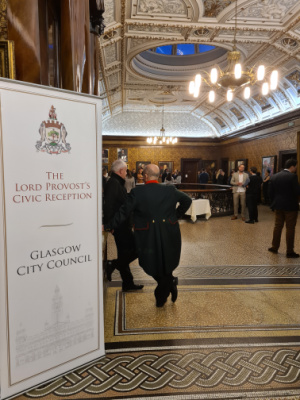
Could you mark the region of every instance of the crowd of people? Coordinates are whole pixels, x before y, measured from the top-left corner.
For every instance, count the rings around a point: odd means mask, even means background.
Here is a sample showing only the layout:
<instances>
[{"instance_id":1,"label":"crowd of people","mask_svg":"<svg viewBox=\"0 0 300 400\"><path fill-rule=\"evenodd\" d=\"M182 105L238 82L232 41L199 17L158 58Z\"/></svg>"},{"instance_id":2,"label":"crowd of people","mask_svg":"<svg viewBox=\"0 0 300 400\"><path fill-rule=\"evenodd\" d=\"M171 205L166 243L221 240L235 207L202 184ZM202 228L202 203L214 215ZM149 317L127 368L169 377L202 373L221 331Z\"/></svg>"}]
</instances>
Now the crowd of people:
<instances>
[{"instance_id":1,"label":"crowd of people","mask_svg":"<svg viewBox=\"0 0 300 400\"><path fill-rule=\"evenodd\" d=\"M128 170L125 162L118 158L113 164L109 174L103 168L103 214L103 230L109 231L113 233L117 249L118 258L107 263L107 277L109 281L115 268L119 270L122 280L122 291L142 290L143 286L134 283L129 264L137 258L144 271L156 280L157 286L154 293L157 307L162 307L171 293L171 301L176 302L178 293L177 289L178 279L172 275L179 263L181 248L181 237L178 219L182 217L191 205L192 199L183 192L177 189L175 183L179 176L181 183L181 172L176 170L173 174L166 169L162 173L157 165L153 164L146 165L144 169L140 168L137 172ZM273 233L272 245L268 250L274 254L278 254L284 223L286 227L287 258L298 258L299 254L294 251L295 229L298 215L300 190L296 173L297 161L292 159L286 162L283 170L272 176L268 170L263 180L258 173L256 167L251 167L248 174L243 164L239 165L238 171L232 170L229 179L221 169L214 174L217 185L226 183L232 186L234 213L230 220L238 220L239 209L242 220L250 224L258 223L258 205L263 187L264 201L269 204L275 215L275 223ZM199 183L204 184L209 183L209 174L203 169L198 175ZM250 218L246 221L246 204Z\"/></svg>"},{"instance_id":2,"label":"crowd of people","mask_svg":"<svg viewBox=\"0 0 300 400\"><path fill-rule=\"evenodd\" d=\"M144 179L143 172L145 168L140 167L137 172L135 169L131 170L127 169L125 180L125 187L128 193L138 184L144 184ZM171 172L167 169L162 170L164 171L160 171L159 177L159 181L167 185L172 184L181 184L181 172L177 170ZM102 176L103 187L110 178L112 171L108 172L106 168L107 167L103 167L102 172L103 178Z\"/></svg>"}]
</instances>

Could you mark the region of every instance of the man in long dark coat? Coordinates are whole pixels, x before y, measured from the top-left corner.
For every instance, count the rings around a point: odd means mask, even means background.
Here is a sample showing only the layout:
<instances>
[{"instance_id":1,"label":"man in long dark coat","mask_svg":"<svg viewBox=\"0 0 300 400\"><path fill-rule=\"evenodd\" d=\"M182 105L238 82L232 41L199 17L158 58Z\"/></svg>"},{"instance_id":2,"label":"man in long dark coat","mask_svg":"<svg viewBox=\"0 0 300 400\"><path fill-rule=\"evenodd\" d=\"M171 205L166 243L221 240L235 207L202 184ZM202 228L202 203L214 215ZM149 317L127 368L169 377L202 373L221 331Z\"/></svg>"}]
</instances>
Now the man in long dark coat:
<instances>
[{"instance_id":1,"label":"man in long dark coat","mask_svg":"<svg viewBox=\"0 0 300 400\"><path fill-rule=\"evenodd\" d=\"M181 234L178 219L187 211L191 204L192 200L184 193L178 190L172 185L162 185L158 183L159 173L159 166L152 164L145 166L144 173L144 177L145 185L134 188L128 196L127 201L116 214L112 220L104 225L104 230L112 230L119 226L133 211L135 243L140 265L148 275L152 276L156 280L158 284L155 290L156 303L157 307L163 307L170 293L174 303L177 298L177 287L178 279L173 277L172 273L179 264L181 249Z\"/></svg>"},{"instance_id":2,"label":"man in long dark coat","mask_svg":"<svg viewBox=\"0 0 300 400\"><path fill-rule=\"evenodd\" d=\"M298 183L298 179L296 174L297 168L297 160L290 159L286 161L284 170L272 176L269 186L269 191L271 202L271 207L275 212L275 224L273 234L272 247L268 249L268 250L277 255L280 244L282 230L285 222L286 228L286 258L299 258L299 254L294 252L295 229L297 221L299 206L300 187Z\"/></svg>"},{"instance_id":3,"label":"man in long dark coat","mask_svg":"<svg viewBox=\"0 0 300 400\"><path fill-rule=\"evenodd\" d=\"M115 268L119 270L122 280L122 287L123 291L139 290L143 288L143 285L138 285L134 284L133 277L129 265L132 261L136 259L137 255L134 243L131 221L128 216L113 232L118 254L118 259L107 265L107 274L108 280L111 280L111 275L114 269ZM104 201L103 210L105 223L111 220L115 214L126 201L127 197L127 191L125 187L125 179L127 171L127 165L121 160L117 160L112 165L112 173L104 188Z\"/></svg>"}]
</instances>

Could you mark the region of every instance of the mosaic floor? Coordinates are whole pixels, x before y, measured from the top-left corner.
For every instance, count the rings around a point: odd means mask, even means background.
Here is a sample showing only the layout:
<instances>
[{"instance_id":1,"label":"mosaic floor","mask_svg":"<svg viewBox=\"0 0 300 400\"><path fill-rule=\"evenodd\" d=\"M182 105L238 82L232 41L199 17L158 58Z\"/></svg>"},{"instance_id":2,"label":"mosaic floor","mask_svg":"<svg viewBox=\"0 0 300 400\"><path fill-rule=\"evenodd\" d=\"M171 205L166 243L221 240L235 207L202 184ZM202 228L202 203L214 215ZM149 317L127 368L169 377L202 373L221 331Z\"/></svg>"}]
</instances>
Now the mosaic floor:
<instances>
[{"instance_id":1,"label":"mosaic floor","mask_svg":"<svg viewBox=\"0 0 300 400\"><path fill-rule=\"evenodd\" d=\"M163 308L156 308L153 294L154 286L152 278L147 276L135 263L132 268L136 282L146 284L141 292L121 293L119 273L114 273L113 281L107 289L105 309L105 332L106 356L69 374L19 397L19 400L38 398L43 400L74 399L151 399L155 400L212 399L300 399L300 260L286 259L284 242L277 256L268 252L272 233L273 215L268 208L260 206L259 223L250 226L239 220L231 222L230 217L215 218L208 221L198 220L194 225L189 221L182 221L183 246L181 266L175 271L179 278L178 299L174 304L169 300ZM296 235L297 240L295 251L300 252L300 224L298 224ZM109 258L113 258L116 252L111 240L109 246Z\"/></svg>"}]
</instances>

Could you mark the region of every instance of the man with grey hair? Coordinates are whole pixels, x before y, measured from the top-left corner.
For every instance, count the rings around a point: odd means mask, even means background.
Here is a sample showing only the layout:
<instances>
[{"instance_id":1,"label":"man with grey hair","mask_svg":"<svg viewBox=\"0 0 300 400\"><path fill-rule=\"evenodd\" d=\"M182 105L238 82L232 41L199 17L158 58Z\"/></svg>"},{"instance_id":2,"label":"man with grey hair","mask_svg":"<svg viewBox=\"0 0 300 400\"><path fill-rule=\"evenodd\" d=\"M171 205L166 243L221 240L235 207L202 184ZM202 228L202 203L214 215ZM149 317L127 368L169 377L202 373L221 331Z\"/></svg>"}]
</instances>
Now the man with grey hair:
<instances>
[{"instance_id":1,"label":"man with grey hair","mask_svg":"<svg viewBox=\"0 0 300 400\"><path fill-rule=\"evenodd\" d=\"M143 174L145 185L140 186L133 188L127 198L126 202L119 210L112 219L104 224L104 230L110 230L115 229L122 225L133 212L134 226L134 234L139 261L140 265L148 275L152 276L157 282L157 286L155 290L156 306L161 308L166 302L171 292L171 299L174 303L177 298L177 287L178 279L173 277L172 273L179 263L181 250L181 237L178 219L187 211L192 202L191 198L184 193L178 190L172 185L167 185L159 184L158 181L160 171L158 165L150 164L145 167Z\"/></svg>"},{"instance_id":2,"label":"man with grey hair","mask_svg":"<svg viewBox=\"0 0 300 400\"><path fill-rule=\"evenodd\" d=\"M117 260L107 263L107 276L108 280L111 280L111 274L115 268L119 270L122 280L122 291L128 291L142 289L144 285L135 285L133 279L129 264L137 258L133 235L132 226L130 222L130 214L113 232L114 237L117 248L118 256ZM115 160L112 165L112 173L110 178L104 188L104 199L103 212L104 216L103 220L105 224L112 219L115 214L126 201L127 199L127 191L125 187L125 179L127 171L127 167L124 161L120 160Z\"/></svg>"}]
</instances>

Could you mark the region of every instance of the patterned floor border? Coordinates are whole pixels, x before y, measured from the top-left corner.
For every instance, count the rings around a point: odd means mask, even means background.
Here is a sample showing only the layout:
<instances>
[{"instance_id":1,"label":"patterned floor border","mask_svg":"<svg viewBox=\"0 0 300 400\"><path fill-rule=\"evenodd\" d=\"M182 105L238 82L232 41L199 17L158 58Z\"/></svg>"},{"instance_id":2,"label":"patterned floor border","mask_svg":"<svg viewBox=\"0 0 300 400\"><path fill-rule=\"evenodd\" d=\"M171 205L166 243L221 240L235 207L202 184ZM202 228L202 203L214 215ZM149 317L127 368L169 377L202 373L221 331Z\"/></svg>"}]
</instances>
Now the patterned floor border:
<instances>
[{"instance_id":1,"label":"patterned floor border","mask_svg":"<svg viewBox=\"0 0 300 400\"><path fill-rule=\"evenodd\" d=\"M283 343L284 338L270 340L258 339L247 342L240 339L240 343L235 342L222 344L210 339L201 344L197 344L193 341L172 345L172 341L157 342L157 346L146 342L134 347L134 343L128 343L118 344L119 349L107 348L106 356L98 360L50 383L29 392L25 397L32 398L43 398L49 400L57 397L64 398L98 399L103 398L108 400L119 399L154 400L165 399L179 400L188 399L271 399L300 399L300 338L286 338L287 343Z\"/></svg>"}]
</instances>

